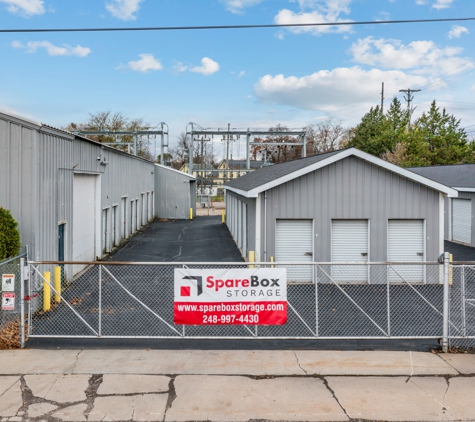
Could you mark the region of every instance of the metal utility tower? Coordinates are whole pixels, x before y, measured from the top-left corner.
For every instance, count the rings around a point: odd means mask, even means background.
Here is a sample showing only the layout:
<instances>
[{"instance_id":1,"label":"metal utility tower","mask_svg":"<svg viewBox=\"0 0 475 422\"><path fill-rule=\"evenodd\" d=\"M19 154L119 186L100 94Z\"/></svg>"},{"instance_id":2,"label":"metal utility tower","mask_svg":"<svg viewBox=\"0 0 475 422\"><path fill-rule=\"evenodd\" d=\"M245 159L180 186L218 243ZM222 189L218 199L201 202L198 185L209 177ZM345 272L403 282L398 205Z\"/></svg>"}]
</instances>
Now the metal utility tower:
<instances>
[{"instance_id":1,"label":"metal utility tower","mask_svg":"<svg viewBox=\"0 0 475 422\"><path fill-rule=\"evenodd\" d=\"M420 89L416 90L410 89L402 89L398 91L406 94L405 99L407 101L408 119L408 123L407 132L409 132L410 131L411 119L412 114L415 109L411 109L411 103L414 98L411 94L416 92L420 92L421 90Z\"/></svg>"}]
</instances>

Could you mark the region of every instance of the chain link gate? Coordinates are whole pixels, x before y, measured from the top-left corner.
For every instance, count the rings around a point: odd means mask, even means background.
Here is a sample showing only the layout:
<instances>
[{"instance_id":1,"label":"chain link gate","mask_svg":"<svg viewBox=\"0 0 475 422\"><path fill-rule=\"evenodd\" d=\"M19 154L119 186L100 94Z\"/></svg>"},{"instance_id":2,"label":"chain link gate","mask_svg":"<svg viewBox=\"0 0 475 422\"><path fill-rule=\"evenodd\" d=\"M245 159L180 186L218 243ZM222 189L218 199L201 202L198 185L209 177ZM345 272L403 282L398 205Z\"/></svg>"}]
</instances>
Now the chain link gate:
<instances>
[{"instance_id":1,"label":"chain link gate","mask_svg":"<svg viewBox=\"0 0 475 422\"><path fill-rule=\"evenodd\" d=\"M118 263L114 262L72 263L31 263L29 290L29 337L127 338L208 338L323 339L442 338L443 332L444 290L444 266L437 263L314 263L305 265L293 263L198 263ZM288 273L301 273L305 266L308 273L312 274L313 280L295 282L288 278L288 322L281 326L252 326L232 325L206 326L174 325L173 320L174 290L174 268L263 268L272 266L288 268ZM60 279L47 281L45 272L54 273L54 267L61 264ZM53 298L50 311L43 308L45 291ZM366 274L365 281L360 281L362 272Z\"/></svg>"},{"instance_id":2,"label":"chain link gate","mask_svg":"<svg viewBox=\"0 0 475 422\"><path fill-rule=\"evenodd\" d=\"M450 294L449 333L449 344L451 348L471 348L475 347L475 264L468 265L464 264L454 264L450 266L449 277Z\"/></svg>"}]
</instances>

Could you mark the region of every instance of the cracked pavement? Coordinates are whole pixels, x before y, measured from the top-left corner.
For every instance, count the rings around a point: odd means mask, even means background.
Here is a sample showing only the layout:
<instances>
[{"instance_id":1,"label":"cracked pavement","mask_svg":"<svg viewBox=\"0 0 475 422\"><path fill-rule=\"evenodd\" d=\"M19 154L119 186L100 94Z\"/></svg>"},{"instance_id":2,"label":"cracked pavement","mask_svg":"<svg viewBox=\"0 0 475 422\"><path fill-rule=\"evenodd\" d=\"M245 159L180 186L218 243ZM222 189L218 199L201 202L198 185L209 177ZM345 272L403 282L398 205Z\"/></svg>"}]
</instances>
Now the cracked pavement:
<instances>
[{"instance_id":1,"label":"cracked pavement","mask_svg":"<svg viewBox=\"0 0 475 422\"><path fill-rule=\"evenodd\" d=\"M132 350L18 350L2 352L0 362L0 418L2 422L45 421L242 421L260 420L277 421L436 421L475 420L475 354L450 355L416 352L394 352L288 351L196 351Z\"/></svg>"}]
</instances>

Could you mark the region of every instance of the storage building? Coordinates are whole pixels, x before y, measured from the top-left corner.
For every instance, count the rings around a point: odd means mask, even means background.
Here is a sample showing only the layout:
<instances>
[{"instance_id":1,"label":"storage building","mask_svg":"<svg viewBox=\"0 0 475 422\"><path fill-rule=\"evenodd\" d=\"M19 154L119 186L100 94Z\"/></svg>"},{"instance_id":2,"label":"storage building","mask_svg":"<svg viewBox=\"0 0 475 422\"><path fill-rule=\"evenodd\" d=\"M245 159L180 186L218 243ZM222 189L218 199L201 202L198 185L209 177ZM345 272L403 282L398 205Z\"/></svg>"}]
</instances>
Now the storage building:
<instances>
[{"instance_id":1,"label":"storage building","mask_svg":"<svg viewBox=\"0 0 475 422\"><path fill-rule=\"evenodd\" d=\"M458 198L446 198L445 203L445 237L447 240L473 246L475 247L475 226L474 222L475 210L475 164L462 164L460 165L447 165L410 168L410 170L418 174L435 181L449 186L458 191Z\"/></svg>"},{"instance_id":2,"label":"storage building","mask_svg":"<svg viewBox=\"0 0 475 422\"><path fill-rule=\"evenodd\" d=\"M176 172L143 159L73 134L23 118L0 112L0 206L10 210L19 224L22 245L28 246L30 260L69 261L93 261L104 256L156 216L169 216L163 209L163 203L176 208L175 218L189 218L189 209L195 204L194 193L194 177L181 174L179 180L175 176Z\"/></svg>"},{"instance_id":3,"label":"storage building","mask_svg":"<svg viewBox=\"0 0 475 422\"><path fill-rule=\"evenodd\" d=\"M349 148L262 168L226 184L226 223L244 257L249 257L249 251L255 251L255 260L259 262L269 262L273 256L276 262L339 262L396 261L403 262L436 261L444 248L444 196L457 197L457 191L444 185L384 161L354 148ZM366 274L361 274L361 279L366 280ZM314 276L304 275L303 280Z\"/></svg>"}]
</instances>

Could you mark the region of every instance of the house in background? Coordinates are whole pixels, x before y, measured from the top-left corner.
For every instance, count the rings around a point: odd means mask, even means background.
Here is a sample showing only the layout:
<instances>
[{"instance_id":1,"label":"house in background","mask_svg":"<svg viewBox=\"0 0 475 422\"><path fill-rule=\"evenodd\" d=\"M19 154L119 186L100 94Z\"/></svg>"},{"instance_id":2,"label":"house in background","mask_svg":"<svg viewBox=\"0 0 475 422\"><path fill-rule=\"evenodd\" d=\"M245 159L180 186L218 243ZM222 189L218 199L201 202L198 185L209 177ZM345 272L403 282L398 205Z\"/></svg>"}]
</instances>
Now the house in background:
<instances>
[{"instance_id":1,"label":"house in background","mask_svg":"<svg viewBox=\"0 0 475 422\"><path fill-rule=\"evenodd\" d=\"M445 239L475 247L475 226L474 222L475 210L475 164L461 164L459 165L445 165L414 168L410 168L411 171L427 178L446 185L458 191L458 198L446 198L445 203Z\"/></svg>"},{"instance_id":2,"label":"house in background","mask_svg":"<svg viewBox=\"0 0 475 422\"><path fill-rule=\"evenodd\" d=\"M244 257L249 258L249 251L255 251L255 261L260 262L269 262L273 256L276 262L384 262L388 261L409 262L435 261L444 250L444 198L459 196L457 191L440 183L394 165L354 148L350 148L265 167L226 183L226 223ZM312 281L311 267L308 266L310 273L291 275L296 281ZM413 277L417 281L423 281L423 268L417 267L420 274ZM368 274L363 270L358 277L359 281L367 281Z\"/></svg>"}]
</instances>

